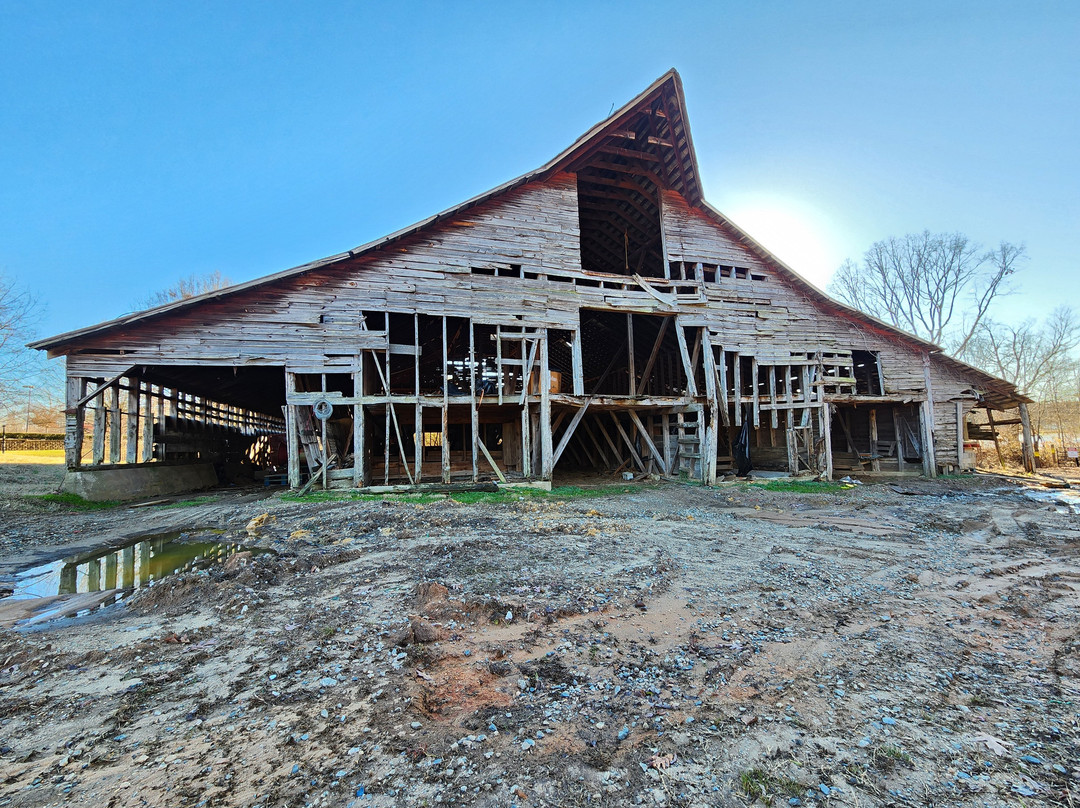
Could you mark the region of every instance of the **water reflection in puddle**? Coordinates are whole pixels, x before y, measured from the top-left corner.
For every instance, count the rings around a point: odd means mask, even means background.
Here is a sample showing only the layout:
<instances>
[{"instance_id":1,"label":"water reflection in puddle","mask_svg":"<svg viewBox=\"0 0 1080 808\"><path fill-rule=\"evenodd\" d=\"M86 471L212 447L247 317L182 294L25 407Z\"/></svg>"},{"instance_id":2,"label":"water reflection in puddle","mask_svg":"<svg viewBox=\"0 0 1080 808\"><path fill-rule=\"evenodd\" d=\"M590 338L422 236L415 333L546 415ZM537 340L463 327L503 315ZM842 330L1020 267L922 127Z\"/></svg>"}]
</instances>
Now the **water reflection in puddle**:
<instances>
[{"instance_id":1,"label":"water reflection in puddle","mask_svg":"<svg viewBox=\"0 0 1080 808\"><path fill-rule=\"evenodd\" d=\"M168 533L149 536L125 547L94 550L26 570L15 575L13 598L21 599L121 590L135 590L152 585L170 575L222 563L231 556L243 551L257 554L265 551L234 543L210 541L196 542L178 541L183 533Z\"/></svg>"}]
</instances>

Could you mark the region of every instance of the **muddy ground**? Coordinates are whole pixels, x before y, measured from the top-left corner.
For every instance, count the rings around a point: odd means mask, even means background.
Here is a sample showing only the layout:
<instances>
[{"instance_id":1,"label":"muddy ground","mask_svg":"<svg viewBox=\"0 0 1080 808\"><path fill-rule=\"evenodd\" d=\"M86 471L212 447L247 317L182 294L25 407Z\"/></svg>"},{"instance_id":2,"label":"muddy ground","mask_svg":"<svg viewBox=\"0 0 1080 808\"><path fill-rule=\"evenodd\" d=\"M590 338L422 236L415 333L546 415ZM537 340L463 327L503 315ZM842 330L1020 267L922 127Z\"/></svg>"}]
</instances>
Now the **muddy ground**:
<instances>
[{"instance_id":1,"label":"muddy ground","mask_svg":"<svg viewBox=\"0 0 1080 808\"><path fill-rule=\"evenodd\" d=\"M620 488L595 497L514 497L495 502L415 501L288 502L260 491L224 493L189 504L83 512L10 494L0 498L0 575L98 543L177 529L194 539L207 534L276 551L169 578L95 614L0 634L0 806L432 806L738 806L751 804L845 806L1008 806L1080 804L1080 517L1007 479L981 477L792 491L736 482L711 489L668 483Z\"/></svg>"}]
</instances>

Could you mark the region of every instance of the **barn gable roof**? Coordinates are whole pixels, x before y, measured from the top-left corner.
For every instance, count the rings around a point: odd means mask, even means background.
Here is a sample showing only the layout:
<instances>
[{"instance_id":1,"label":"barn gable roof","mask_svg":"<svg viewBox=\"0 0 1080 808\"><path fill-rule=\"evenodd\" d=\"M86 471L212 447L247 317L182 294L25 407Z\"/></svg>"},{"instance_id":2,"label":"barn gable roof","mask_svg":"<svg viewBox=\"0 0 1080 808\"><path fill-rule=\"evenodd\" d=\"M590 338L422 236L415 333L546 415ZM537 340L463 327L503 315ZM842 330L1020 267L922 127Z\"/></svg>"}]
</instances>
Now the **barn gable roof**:
<instances>
[{"instance_id":1,"label":"barn gable roof","mask_svg":"<svg viewBox=\"0 0 1080 808\"><path fill-rule=\"evenodd\" d=\"M673 68L654 81L644 91L607 118L592 127L558 155L540 167L437 214L356 248L253 280L123 316L107 321L32 342L28 347L48 351L52 357L67 352L68 348L84 339L131 326L215 300L231 297L271 284L369 254L433 227L529 182L542 181L558 173L578 171L603 153L626 156L645 152L655 163L655 176L663 186L677 192L731 236L830 313L849 319L919 350L931 353L936 360L972 379L991 406L1010 406L1019 401L1030 401L1007 382L945 355L941 348L831 298L792 269L704 199L697 160L688 123L681 77Z\"/></svg>"}]
</instances>

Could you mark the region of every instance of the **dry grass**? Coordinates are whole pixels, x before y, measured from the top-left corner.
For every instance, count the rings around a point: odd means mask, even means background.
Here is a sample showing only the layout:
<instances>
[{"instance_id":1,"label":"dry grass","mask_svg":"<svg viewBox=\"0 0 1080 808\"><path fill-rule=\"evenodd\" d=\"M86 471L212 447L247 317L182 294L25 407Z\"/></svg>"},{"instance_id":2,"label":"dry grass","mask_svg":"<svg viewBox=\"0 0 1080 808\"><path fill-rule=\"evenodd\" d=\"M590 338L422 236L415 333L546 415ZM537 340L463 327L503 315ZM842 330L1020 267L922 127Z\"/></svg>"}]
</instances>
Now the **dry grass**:
<instances>
[{"instance_id":1,"label":"dry grass","mask_svg":"<svg viewBox=\"0 0 1080 808\"><path fill-rule=\"evenodd\" d=\"M51 465L64 465L64 452L61 448L56 450L25 450L0 452L0 465L42 464Z\"/></svg>"}]
</instances>

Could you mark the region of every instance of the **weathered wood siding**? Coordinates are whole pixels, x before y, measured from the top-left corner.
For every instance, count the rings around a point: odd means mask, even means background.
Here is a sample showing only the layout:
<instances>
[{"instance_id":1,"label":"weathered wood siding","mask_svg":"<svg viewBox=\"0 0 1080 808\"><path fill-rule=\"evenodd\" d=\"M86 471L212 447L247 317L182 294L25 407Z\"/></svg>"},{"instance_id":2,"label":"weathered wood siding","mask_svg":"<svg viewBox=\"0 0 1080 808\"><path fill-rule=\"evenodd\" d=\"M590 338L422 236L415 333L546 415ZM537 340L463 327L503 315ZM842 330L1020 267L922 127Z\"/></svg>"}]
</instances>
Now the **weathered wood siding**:
<instances>
[{"instance_id":1,"label":"weathered wood siding","mask_svg":"<svg viewBox=\"0 0 1080 808\"><path fill-rule=\"evenodd\" d=\"M245 293L202 304L81 342L78 355L68 356L68 372L73 375L109 375L136 364L315 365L344 363L365 349L386 347L387 337L381 322L367 323L367 330L359 329L359 313L366 310L472 317L487 323L577 328L577 303L571 286L471 274L472 267L522 265L536 271L579 269L576 182L565 174L546 184L528 185L405 242L357 259L349 259Z\"/></svg>"},{"instance_id":2,"label":"weathered wood siding","mask_svg":"<svg viewBox=\"0 0 1080 808\"><path fill-rule=\"evenodd\" d=\"M920 346L853 318L804 291L785 275L766 264L728 230L670 190L663 193L662 220L668 262L739 268L740 272L698 283L694 295L656 278L646 290L630 277L588 274L581 271L576 180L565 173L545 182L533 182L379 250L243 292L82 340L68 360L69 376L107 377L136 364L282 365L295 368L349 366L364 349L385 349L389 340L380 317L360 328L360 313L376 311L469 317L482 323L577 331L582 308L679 315L683 326L705 327L725 350L762 358L765 363L798 353L864 350L880 354L885 392L925 400L927 375ZM956 399L970 407L969 382L933 361L930 367L939 463L957 464ZM484 274L489 269L520 274L517 278Z\"/></svg>"}]
</instances>

